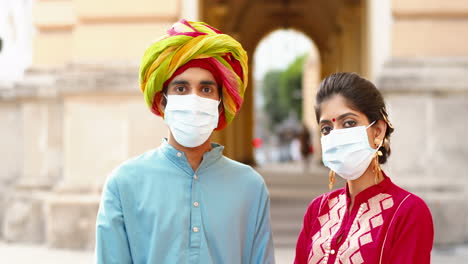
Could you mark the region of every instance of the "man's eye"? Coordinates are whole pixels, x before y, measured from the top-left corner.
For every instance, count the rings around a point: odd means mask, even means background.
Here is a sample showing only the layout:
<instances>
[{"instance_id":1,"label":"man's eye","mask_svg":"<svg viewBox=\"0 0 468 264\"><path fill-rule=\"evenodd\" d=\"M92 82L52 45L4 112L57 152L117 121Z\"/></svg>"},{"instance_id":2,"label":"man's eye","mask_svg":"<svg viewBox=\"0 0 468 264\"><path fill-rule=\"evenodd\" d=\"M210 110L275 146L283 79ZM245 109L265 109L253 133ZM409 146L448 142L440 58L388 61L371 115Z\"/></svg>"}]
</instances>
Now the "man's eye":
<instances>
[{"instance_id":1,"label":"man's eye","mask_svg":"<svg viewBox=\"0 0 468 264\"><path fill-rule=\"evenodd\" d=\"M210 87L203 87L202 90L204 93L211 93L212 92L212 88Z\"/></svg>"},{"instance_id":2,"label":"man's eye","mask_svg":"<svg viewBox=\"0 0 468 264\"><path fill-rule=\"evenodd\" d=\"M177 86L175 89L177 92L182 93L185 91L185 87L183 86Z\"/></svg>"},{"instance_id":3,"label":"man's eye","mask_svg":"<svg viewBox=\"0 0 468 264\"><path fill-rule=\"evenodd\" d=\"M332 128L328 126L325 126L321 128L321 131L322 135L328 135L332 129Z\"/></svg>"}]
</instances>

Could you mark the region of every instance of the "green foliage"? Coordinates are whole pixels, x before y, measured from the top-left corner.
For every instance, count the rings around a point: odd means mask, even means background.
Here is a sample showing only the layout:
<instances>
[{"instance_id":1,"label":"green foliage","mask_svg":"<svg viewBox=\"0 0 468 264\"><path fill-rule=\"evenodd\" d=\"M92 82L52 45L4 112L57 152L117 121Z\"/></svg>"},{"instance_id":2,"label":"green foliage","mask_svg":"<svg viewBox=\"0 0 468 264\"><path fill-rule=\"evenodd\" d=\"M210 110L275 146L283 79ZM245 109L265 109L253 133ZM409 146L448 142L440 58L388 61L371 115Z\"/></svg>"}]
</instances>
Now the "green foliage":
<instances>
[{"instance_id":1,"label":"green foliage","mask_svg":"<svg viewBox=\"0 0 468 264\"><path fill-rule=\"evenodd\" d=\"M265 110L271 121L271 128L282 122L287 117L290 112L295 112L300 121L302 118L302 79L304 64L307 58L306 53L305 55L300 56L283 71L277 70L271 71L265 74L262 85L262 90L265 100Z\"/></svg>"},{"instance_id":2,"label":"green foliage","mask_svg":"<svg viewBox=\"0 0 468 264\"><path fill-rule=\"evenodd\" d=\"M282 72L278 70L274 70L266 73L263 80L262 87L262 91L265 101L264 109L266 113L269 117L271 121L270 124L271 125L270 130L275 125L279 123L287 117L287 114L279 103L278 101L280 89L279 87L280 83L280 79Z\"/></svg>"}]
</instances>

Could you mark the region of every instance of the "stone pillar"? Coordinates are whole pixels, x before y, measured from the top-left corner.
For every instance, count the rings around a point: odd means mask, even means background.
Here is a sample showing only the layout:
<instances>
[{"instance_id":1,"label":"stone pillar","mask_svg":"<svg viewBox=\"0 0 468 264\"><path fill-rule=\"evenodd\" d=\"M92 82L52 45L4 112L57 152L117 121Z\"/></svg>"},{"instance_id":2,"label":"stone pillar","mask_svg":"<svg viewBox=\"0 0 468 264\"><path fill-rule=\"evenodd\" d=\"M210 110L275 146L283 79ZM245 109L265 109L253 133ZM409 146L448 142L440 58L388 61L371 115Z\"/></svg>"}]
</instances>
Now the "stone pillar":
<instances>
[{"instance_id":1,"label":"stone pillar","mask_svg":"<svg viewBox=\"0 0 468 264\"><path fill-rule=\"evenodd\" d=\"M51 247L90 248L94 245L94 226L101 187L111 170L127 159L159 145L162 137L167 136L167 130L164 124L147 109L138 86L138 62L146 48L180 18L182 1L147 0L121 1L104 0L99 2L88 0L62 1L38 1L33 8L35 28L38 32L33 41L33 65L35 69L54 68L62 69L57 75L58 83L57 92L62 104L56 105L50 102L29 101L22 105L25 129L25 162L28 166L24 173L24 184L31 182L41 182L45 186L54 186L42 199L45 227L45 238ZM40 155L45 142L52 143L53 138L63 144L63 152L60 156L60 177L50 176L56 174L47 172L51 156ZM47 124L56 118L61 114L59 123ZM48 131L52 128L60 127L58 134ZM35 191L42 187L36 184ZM30 150L29 145L37 146Z\"/></svg>"},{"instance_id":2,"label":"stone pillar","mask_svg":"<svg viewBox=\"0 0 468 264\"><path fill-rule=\"evenodd\" d=\"M20 188L32 188L47 189L53 186L61 175L62 171L62 106L60 101L54 100L29 100L21 103L23 137L22 176L17 184Z\"/></svg>"},{"instance_id":3,"label":"stone pillar","mask_svg":"<svg viewBox=\"0 0 468 264\"><path fill-rule=\"evenodd\" d=\"M302 92L303 104L303 116L304 122L307 126L310 131L311 135L314 152L312 157L313 163L321 164L321 158L320 133L318 125L316 120L315 113L315 97L320 81L321 71L320 58L317 49L313 48L310 52L309 58L307 60L304 66L303 77L303 88Z\"/></svg>"},{"instance_id":4,"label":"stone pillar","mask_svg":"<svg viewBox=\"0 0 468 264\"><path fill-rule=\"evenodd\" d=\"M0 138L0 155L2 162L2 169L0 172L0 227L2 227L6 209L7 208L7 204L6 200L8 195L7 192L19 177L21 174L21 159L23 150L21 137L22 133L21 116L18 104L16 103L0 97L0 122L5 129L0 130L1 135ZM3 235L3 228L0 228L0 240Z\"/></svg>"},{"instance_id":5,"label":"stone pillar","mask_svg":"<svg viewBox=\"0 0 468 264\"><path fill-rule=\"evenodd\" d=\"M468 34L468 1L420 0L393 0L392 5L392 46L391 57L385 65L379 78L378 85L382 90L389 105L390 116L396 127L391 144L393 149L387 169L394 178L396 182L425 199L432 211L435 227L435 243L441 245L461 243L468 240L468 162L468 144L464 138L466 133L464 122L468 113L468 66L468 47L459 38Z\"/></svg>"},{"instance_id":6,"label":"stone pillar","mask_svg":"<svg viewBox=\"0 0 468 264\"><path fill-rule=\"evenodd\" d=\"M142 95L138 88L137 67L117 66L99 66L73 65L67 72L63 73L61 81L64 113L63 130L63 162L64 166L63 177L45 201L46 237L47 244L52 247L83 249L90 249L94 247L94 237L95 223L102 187L107 177L113 170L127 159L141 154L160 145L164 137L168 136L168 131L161 118L156 116L147 108Z\"/></svg>"},{"instance_id":7,"label":"stone pillar","mask_svg":"<svg viewBox=\"0 0 468 264\"><path fill-rule=\"evenodd\" d=\"M461 243L468 240L468 227L467 223L468 213L468 162L468 141L464 140L466 133L465 119L468 114L468 59L442 58L434 59L394 59L385 66L383 73L379 80L378 85L384 94L395 130L391 138L392 155L390 157L387 170L395 181L404 187L422 197L428 203L433 215L436 234L435 240L436 244L443 245Z\"/></svg>"},{"instance_id":8,"label":"stone pillar","mask_svg":"<svg viewBox=\"0 0 468 264\"><path fill-rule=\"evenodd\" d=\"M50 73L32 73L28 74L10 90L3 90L0 94L3 118L8 128L1 133L12 133L6 134L2 137L5 154L3 159L7 162L2 174L2 189L0 200L2 207L2 228L5 240L40 243L44 240L43 199L45 191L50 189L61 175L62 164L61 115L61 106L55 92L55 79Z\"/></svg>"}]
</instances>

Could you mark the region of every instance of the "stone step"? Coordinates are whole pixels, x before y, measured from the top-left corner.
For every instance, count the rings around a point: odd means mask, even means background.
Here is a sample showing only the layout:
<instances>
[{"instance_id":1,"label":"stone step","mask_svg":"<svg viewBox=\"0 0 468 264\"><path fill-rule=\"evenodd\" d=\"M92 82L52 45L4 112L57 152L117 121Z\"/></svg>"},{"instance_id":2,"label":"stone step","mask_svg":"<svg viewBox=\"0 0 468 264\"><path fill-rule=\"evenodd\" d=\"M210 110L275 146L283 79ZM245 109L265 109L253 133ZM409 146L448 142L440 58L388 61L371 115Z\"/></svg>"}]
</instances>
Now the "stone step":
<instances>
[{"instance_id":1,"label":"stone step","mask_svg":"<svg viewBox=\"0 0 468 264\"><path fill-rule=\"evenodd\" d=\"M296 246L298 235L292 235L286 236L282 235L280 238L273 233L273 235L274 245L275 249L280 248L295 248Z\"/></svg>"},{"instance_id":2,"label":"stone step","mask_svg":"<svg viewBox=\"0 0 468 264\"><path fill-rule=\"evenodd\" d=\"M328 170L321 167L312 169L304 173L301 166L292 166L290 164L283 167L279 166L270 166L256 169L264 178L270 192L271 206L271 218L272 230L275 246L281 248L295 248L298 235L302 227L303 218L308 206L313 199L329 191L328 186ZM335 188L341 188L345 182L337 177L336 180Z\"/></svg>"}]
</instances>

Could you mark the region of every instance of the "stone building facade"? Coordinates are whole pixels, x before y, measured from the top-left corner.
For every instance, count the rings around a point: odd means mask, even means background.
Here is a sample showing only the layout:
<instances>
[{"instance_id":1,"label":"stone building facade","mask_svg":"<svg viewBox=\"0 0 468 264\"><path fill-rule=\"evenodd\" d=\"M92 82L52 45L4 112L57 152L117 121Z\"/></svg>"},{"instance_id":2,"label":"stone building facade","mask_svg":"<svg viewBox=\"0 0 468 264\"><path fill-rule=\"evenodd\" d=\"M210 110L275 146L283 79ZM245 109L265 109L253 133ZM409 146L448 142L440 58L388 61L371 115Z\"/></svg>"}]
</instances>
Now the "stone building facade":
<instances>
[{"instance_id":1,"label":"stone building facade","mask_svg":"<svg viewBox=\"0 0 468 264\"><path fill-rule=\"evenodd\" d=\"M20 66L2 64L3 55L0 50L0 64L4 73L5 67L28 67L23 78L0 86L0 150L3 165L0 171L0 239L11 242L41 243L53 247L88 249L94 246L94 223L102 186L108 173L123 160L157 146L167 131L162 121L147 110L138 87L138 64L141 54L151 41L181 17L203 20L236 37L252 55L260 39L277 28L288 27L298 29L313 40L317 48L317 60L308 64L320 68L320 76L309 76L304 91L304 109L308 124L313 127L313 95L317 79L335 71L354 71L375 80L386 96L396 131L392 139L393 152L387 169L397 182L425 198L433 211L436 227L436 243L447 245L468 241L468 146L464 138L466 116L468 112L468 89L466 84L468 47L462 37L468 35L468 1L418 0L325 0L321 1L299 0L197 0L137 0L133 1L91 0L38 0L31 3L31 16L24 12L24 20L32 19L35 33L30 41L32 54L30 63L26 60ZM253 133L253 87L250 83L240 115L229 128L214 137L227 146L226 155L249 164L254 162L251 141ZM387 10L391 21L381 24L375 14ZM6 37L0 26L0 37L6 48L13 37ZM11 10L9 16L19 16ZM384 1L389 6L381 8Z\"/></svg>"}]
</instances>

